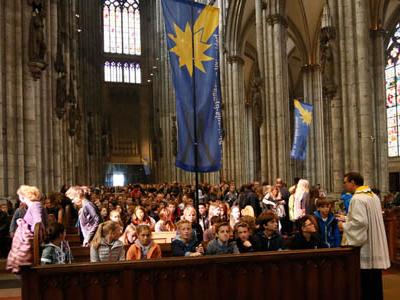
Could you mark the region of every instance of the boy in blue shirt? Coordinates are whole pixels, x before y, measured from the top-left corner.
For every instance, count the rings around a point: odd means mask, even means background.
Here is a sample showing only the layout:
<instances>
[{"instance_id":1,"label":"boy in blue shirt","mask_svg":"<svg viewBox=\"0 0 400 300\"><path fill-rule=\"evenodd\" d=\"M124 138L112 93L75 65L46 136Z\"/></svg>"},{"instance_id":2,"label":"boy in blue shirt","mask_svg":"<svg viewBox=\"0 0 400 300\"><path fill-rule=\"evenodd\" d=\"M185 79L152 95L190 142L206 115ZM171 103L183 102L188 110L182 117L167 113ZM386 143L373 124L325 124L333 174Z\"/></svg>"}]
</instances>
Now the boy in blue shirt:
<instances>
[{"instance_id":1,"label":"boy in blue shirt","mask_svg":"<svg viewBox=\"0 0 400 300\"><path fill-rule=\"evenodd\" d=\"M318 222L319 233L323 241L329 248L340 247L341 235L339 229L337 220L331 211L331 203L325 198L319 198L316 203L317 211L313 212Z\"/></svg>"}]
</instances>

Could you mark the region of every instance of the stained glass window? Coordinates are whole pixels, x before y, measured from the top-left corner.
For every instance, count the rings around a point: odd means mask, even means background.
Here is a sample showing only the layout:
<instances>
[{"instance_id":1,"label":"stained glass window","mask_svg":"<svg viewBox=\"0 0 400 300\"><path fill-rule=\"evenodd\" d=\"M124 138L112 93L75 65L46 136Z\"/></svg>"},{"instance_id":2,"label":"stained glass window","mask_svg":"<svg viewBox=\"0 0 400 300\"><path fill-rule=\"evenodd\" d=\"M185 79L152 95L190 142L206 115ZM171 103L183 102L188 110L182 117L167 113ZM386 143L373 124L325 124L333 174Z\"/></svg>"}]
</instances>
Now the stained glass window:
<instances>
[{"instance_id":1,"label":"stained glass window","mask_svg":"<svg viewBox=\"0 0 400 300\"><path fill-rule=\"evenodd\" d=\"M388 157L396 157L400 156L399 143L400 145L400 23L398 23L393 35L390 39L388 48L387 49L387 63L385 71L386 96L387 118L388 142Z\"/></svg>"},{"instance_id":2,"label":"stained glass window","mask_svg":"<svg viewBox=\"0 0 400 300\"><path fill-rule=\"evenodd\" d=\"M104 78L106 82L116 82L133 83L137 83L137 84L141 83L141 68L139 63L125 62L124 63L111 61L106 61L104 65L104 72L105 78Z\"/></svg>"},{"instance_id":3,"label":"stained glass window","mask_svg":"<svg viewBox=\"0 0 400 300\"><path fill-rule=\"evenodd\" d=\"M105 0L103 7L103 22L104 44L104 52L109 53L121 53L129 55L141 55L140 22L139 0Z\"/></svg>"}]
</instances>

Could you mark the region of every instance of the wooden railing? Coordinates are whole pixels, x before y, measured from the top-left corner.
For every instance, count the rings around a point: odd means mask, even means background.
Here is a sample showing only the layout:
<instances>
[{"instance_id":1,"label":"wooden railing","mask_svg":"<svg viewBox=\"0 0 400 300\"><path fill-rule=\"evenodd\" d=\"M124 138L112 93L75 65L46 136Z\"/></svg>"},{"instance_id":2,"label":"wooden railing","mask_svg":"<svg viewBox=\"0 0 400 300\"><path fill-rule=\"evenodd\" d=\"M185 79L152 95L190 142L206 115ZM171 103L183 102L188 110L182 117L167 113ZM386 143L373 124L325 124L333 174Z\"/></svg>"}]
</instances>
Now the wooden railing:
<instances>
[{"instance_id":1,"label":"wooden railing","mask_svg":"<svg viewBox=\"0 0 400 300\"><path fill-rule=\"evenodd\" d=\"M384 220L387 238L388 242L389 254L391 262L394 266L400 267L400 207L395 207L390 210L386 210L384 216Z\"/></svg>"},{"instance_id":2,"label":"wooden railing","mask_svg":"<svg viewBox=\"0 0 400 300\"><path fill-rule=\"evenodd\" d=\"M360 300L360 273L359 250L355 248L332 249L293 251L282 251L246 254L211 256L195 258L169 258L145 261L134 261L114 263L102 263L27 267L22 270L22 300L95 299L144 299L148 300L159 299L184 300L245 299L320 300L336 300L341 299Z\"/></svg>"}]
</instances>

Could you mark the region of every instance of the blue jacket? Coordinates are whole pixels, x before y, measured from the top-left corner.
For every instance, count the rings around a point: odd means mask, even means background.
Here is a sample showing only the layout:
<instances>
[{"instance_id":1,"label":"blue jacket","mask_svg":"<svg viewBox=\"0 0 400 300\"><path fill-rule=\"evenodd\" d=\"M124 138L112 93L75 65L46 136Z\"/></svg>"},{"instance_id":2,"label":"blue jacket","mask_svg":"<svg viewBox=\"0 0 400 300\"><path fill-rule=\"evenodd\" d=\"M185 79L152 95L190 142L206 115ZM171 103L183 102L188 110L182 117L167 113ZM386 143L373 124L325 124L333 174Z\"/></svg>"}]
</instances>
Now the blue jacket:
<instances>
[{"instance_id":1,"label":"blue jacket","mask_svg":"<svg viewBox=\"0 0 400 300\"><path fill-rule=\"evenodd\" d=\"M329 213L327 221L323 221L319 211L315 211L314 214L316 217L318 222L319 230L320 235L323 241L329 248L340 247L341 239L341 235L338 227L338 223L336 219L332 213Z\"/></svg>"},{"instance_id":2,"label":"blue jacket","mask_svg":"<svg viewBox=\"0 0 400 300\"><path fill-rule=\"evenodd\" d=\"M199 241L194 238L193 238L187 243L182 240L178 234L176 239L172 241L171 245L172 251L172 255L175 256L189 256L191 252L196 252L196 248L200 243L200 241Z\"/></svg>"}]
</instances>

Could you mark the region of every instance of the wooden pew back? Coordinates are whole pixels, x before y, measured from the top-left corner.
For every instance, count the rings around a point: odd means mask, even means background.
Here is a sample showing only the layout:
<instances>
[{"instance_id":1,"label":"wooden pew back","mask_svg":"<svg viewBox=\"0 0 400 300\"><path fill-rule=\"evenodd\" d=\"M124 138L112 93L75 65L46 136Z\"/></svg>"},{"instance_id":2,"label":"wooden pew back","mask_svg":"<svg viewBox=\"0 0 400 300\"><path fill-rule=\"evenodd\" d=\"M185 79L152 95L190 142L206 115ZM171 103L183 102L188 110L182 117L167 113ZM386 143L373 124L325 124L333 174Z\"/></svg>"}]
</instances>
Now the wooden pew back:
<instances>
[{"instance_id":1,"label":"wooden pew back","mask_svg":"<svg viewBox=\"0 0 400 300\"><path fill-rule=\"evenodd\" d=\"M189 299L193 300L216 299L259 299L336 300L341 299L360 300L360 273L359 250L351 248L338 249L330 249L295 251L280 251L264 253L212 256L196 258L167 258L158 260L66 265L55 265L24 268L22 272L22 300L92 299L142 299L151 300L159 299L172 300Z\"/></svg>"}]
</instances>

